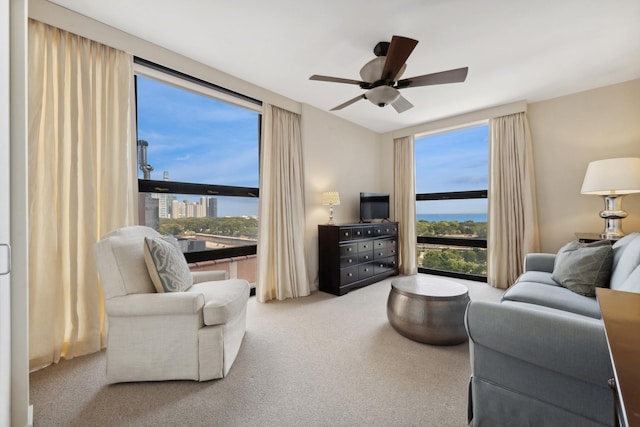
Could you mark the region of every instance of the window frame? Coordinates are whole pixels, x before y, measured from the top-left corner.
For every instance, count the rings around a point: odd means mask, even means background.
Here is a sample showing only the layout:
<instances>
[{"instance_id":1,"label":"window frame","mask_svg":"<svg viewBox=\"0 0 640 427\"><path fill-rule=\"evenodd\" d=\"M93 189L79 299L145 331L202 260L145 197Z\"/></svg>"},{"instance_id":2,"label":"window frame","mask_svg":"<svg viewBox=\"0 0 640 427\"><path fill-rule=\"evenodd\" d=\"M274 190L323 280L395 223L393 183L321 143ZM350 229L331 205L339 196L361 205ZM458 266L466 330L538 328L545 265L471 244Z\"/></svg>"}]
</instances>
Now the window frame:
<instances>
[{"instance_id":1,"label":"window frame","mask_svg":"<svg viewBox=\"0 0 640 427\"><path fill-rule=\"evenodd\" d=\"M189 91L256 112L258 116L258 159L261 158L262 124L263 105L261 101L203 80L138 57L134 57L134 77L136 108L136 140L139 140L137 133L137 96L137 77L140 76L156 80ZM138 177L138 193L172 194L210 196L221 196L259 198L259 187L247 187L159 180L147 180ZM228 248L212 249L184 253L187 262L191 263L257 254L257 242L256 244ZM260 159L258 165L258 176L260 176Z\"/></svg>"}]
</instances>

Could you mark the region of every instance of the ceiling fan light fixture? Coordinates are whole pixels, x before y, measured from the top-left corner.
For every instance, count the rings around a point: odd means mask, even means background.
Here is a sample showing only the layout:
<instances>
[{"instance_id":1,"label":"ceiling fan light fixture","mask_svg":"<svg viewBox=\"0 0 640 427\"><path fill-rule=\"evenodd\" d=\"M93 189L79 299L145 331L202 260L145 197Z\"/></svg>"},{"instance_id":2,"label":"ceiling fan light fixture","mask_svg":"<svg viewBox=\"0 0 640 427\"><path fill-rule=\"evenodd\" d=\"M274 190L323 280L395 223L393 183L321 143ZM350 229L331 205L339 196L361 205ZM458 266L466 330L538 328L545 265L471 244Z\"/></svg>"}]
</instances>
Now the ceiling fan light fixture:
<instances>
[{"instance_id":1,"label":"ceiling fan light fixture","mask_svg":"<svg viewBox=\"0 0 640 427\"><path fill-rule=\"evenodd\" d=\"M382 74L386 60L386 56L381 56L376 58L375 58L367 63L361 68L360 73L361 79L365 82L369 83L373 83L381 79ZM395 77L393 81L397 81L403 74L406 68L406 62L401 68Z\"/></svg>"},{"instance_id":2,"label":"ceiling fan light fixture","mask_svg":"<svg viewBox=\"0 0 640 427\"><path fill-rule=\"evenodd\" d=\"M389 86L384 85L373 88L365 93L365 97L372 103L381 107L392 103L397 100L400 96L400 92L396 89Z\"/></svg>"}]
</instances>

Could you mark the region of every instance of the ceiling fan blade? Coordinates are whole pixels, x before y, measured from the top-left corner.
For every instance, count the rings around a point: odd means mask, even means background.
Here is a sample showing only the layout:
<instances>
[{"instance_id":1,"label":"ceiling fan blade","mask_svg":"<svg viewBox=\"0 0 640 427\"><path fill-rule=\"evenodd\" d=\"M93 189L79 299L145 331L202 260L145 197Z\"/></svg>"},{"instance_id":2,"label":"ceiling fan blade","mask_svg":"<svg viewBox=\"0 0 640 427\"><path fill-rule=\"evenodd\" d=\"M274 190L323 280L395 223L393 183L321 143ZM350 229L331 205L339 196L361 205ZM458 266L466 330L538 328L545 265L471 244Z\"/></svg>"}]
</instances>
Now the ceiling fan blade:
<instances>
[{"instance_id":1,"label":"ceiling fan blade","mask_svg":"<svg viewBox=\"0 0 640 427\"><path fill-rule=\"evenodd\" d=\"M413 107L413 106L407 99L402 96L399 96L399 98L391 104L395 110L399 113L402 113Z\"/></svg>"},{"instance_id":2,"label":"ceiling fan blade","mask_svg":"<svg viewBox=\"0 0 640 427\"><path fill-rule=\"evenodd\" d=\"M468 67L461 68L419 76L403 79L398 81L396 87L398 88L415 87L444 84L464 82L467 76L468 71Z\"/></svg>"},{"instance_id":3,"label":"ceiling fan blade","mask_svg":"<svg viewBox=\"0 0 640 427\"><path fill-rule=\"evenodd\" d=\"M366 99L365 95L364 94L358 96L343 103L331 109L330 111L333 111L340 110L362 99Z\"/></svg>"},{"instance_id":4,"label":"ceiling fan blade","mask_svg":"<svg viewBox=\"0 0 640 427\"><path fill-rule=\"evenodd\" d=\"M334 77L318 75L313 75L308 79L312 80L330 82L340 83L351 84L359 85L366 84L365 82L349 79L346 79Z\"/></svg>"},{"instance_id":5,"label":"ceiling fan blade","mask_svg":"<svg viewBox=\"0 0 640 427\"><path fill-rule=\"evenodd\" d=\"M387 53L386 58L381 77L382 80L391 80L395 79L404 64L414 49L418 42L417 40L394 35L389 46Z\"/></svg>"}]
</instances>

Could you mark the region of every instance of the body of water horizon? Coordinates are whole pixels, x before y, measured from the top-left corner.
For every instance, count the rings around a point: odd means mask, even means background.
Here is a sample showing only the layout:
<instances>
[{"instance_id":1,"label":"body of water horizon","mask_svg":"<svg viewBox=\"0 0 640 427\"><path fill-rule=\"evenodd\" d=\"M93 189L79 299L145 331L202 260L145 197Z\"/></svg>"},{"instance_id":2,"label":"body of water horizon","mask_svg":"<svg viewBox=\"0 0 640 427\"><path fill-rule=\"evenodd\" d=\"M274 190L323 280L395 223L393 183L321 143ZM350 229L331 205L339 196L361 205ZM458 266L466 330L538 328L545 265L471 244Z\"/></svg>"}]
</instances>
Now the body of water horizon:
<instances>
[{"instance_id":1,"label":"body of water horizon","mask_svg":"<svg viewBox=\"0 0 640 427\"><path fill-rule=\"evenodd\" d=\"M421 220L431 222L440 222L444 221L449 222L453 221L462 222L466 221L481 222L487 222L487 213L440 213L438 214L417 214L416 217L417 221Z\"/></svg>"}]
</instances>

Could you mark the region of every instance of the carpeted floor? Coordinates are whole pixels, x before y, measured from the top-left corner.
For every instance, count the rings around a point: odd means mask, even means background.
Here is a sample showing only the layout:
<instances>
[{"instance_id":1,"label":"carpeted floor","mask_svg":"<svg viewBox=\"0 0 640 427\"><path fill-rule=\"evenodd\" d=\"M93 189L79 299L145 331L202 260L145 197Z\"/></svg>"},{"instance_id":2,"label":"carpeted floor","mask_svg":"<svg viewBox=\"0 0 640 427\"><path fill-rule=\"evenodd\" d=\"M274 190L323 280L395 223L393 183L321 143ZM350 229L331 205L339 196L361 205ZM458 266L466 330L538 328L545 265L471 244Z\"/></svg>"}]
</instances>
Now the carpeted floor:
<instances>
[{"instance_id":1,"label":"carpeted floor","mask_svg":"<svg viewBox=\"0 0 640 427\"><path fill-rule=\"evenodd\" d=\"M252 296L248 306L247 331L238 357L226 378L207 382L178 381L105 385L105 356L103 352L63 362L30 374L30 396L34 409L34 426L41 426L439 426L466 426L467 383L470 373L468 344L446 347L421 344L402 337L389 325L386 315L386 301L390 287L389 279L339 297L317 291L307 298L260 304ZM460 281L469 287L471 300L498 301L502 292L483 283Z\"/></svg>"}]
</instances>

